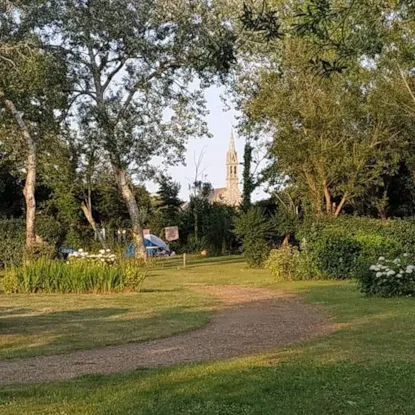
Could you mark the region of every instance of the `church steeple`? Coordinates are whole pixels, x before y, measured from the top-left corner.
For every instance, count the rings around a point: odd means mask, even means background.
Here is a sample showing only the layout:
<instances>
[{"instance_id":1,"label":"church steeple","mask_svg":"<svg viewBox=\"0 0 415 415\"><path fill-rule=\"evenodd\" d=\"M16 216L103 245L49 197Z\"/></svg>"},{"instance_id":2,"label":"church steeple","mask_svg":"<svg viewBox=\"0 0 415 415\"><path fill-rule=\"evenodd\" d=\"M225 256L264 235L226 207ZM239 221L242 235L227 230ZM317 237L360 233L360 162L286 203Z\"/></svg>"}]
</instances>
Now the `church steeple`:
<instances>
[{"instance_id":1,"label":"church steeple","mask_svg":"<svg viewBox=\"0 0 415 415\"><path fill-rule=\"evenodd\" d=\"M232 186L237 186L238 182L238 157L235 146L234 136L233 129L232 129L230 138L229 147L227 154L226 166L227 168L227 186L228 188Z\"/></svg>"},{"instance_id":2,"label":"church steeple","mask_svg":"<svg viewBox=\"0 0 415 415\"><path fill-rule=\"evenodd\" d=\"M230 206L239 206L241 203L241 193L239 189L238 182L239 184L238 175L238 157L235 145L234 134L232 129L229 143L229 147L226 156L226 187L224 188L214 189L214 190L210 199L212 201L223 203Z\"/></svg>"}]
</instances>

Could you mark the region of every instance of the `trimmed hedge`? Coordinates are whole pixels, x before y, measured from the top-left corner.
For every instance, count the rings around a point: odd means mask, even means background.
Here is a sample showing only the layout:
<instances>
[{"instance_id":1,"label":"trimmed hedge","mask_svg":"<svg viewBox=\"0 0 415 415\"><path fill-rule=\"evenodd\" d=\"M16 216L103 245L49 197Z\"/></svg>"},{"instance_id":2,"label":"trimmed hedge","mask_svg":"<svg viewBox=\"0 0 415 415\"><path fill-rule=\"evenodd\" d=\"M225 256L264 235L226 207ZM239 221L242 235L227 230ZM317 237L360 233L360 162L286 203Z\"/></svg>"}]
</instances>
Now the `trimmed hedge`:
<instances>
[{"instance_id":1,"label":"trimmed hedge","mask_svg":"<svg viewBox=\"0 0 415 415\"><path fill-rule=\"evenodd\" d=\"M387 221L358 217L342 217L335 219L318 221L313 223L303 223L296 235L296 239L300 242L300 250L294 255L286 256L282 252L274 253L268 266L279 279L283 279L282 274L287 274L285 278L293 279L328 278L334 279L355 277L361 279L368 273L370 265L374 264L380 256L394 258L405 253L415 256L415 220L391 220ZM302 274L300 278L297 275L297 264L307 264L307 267L301 266ZM291 259L286 263L282 264L282 259ZM286 269L288 263L291 267L288 273Z\"/></svg>"},{"instance_id":2,"label":"trimmed hedge","mask_svg":"<svg viewBox=\"0 0 415 415\"><path fill-rule=\"evenodd\" d=\"M329 231L340 232L352 237L358 237L364 235L376 235L395 242L407 253L415 253L415 219L407 219L403 220L397 219L383 220L361 217L342 216L334 219L325 219L313 222L304 222L297 233L296 238L300 241L305 241L312 244L322 238L325 232Z\"/></svg>"},{"instance_id":3,"label":"trimmed hedge","mask_svg":"<svg viewBox=\"0 0 415 415\"><path fill-rule=\"evenodd\" d=\"M356 239L341 232L334 232L323 232L322 238L315 243L312 250L312 254L316 267L322 275L328 278L335 279L343 279L352 278L354 274L362 252L362 246Z\"/></svg>"}]
</instances>

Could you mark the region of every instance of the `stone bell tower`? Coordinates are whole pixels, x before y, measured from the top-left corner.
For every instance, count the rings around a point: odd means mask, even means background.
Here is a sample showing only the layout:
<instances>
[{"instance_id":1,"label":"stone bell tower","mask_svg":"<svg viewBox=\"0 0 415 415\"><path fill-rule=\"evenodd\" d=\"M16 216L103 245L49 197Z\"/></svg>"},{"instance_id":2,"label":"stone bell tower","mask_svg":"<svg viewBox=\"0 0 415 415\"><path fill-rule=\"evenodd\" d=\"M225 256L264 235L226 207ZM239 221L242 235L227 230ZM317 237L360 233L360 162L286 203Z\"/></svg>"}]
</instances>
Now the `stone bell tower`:
<instances>
[{"instance_id":1,"label":"stone bell tower","mask_svg":"<svg viewBox=\"0 0 415 415\"><path fill-rule=\"evenodd\" d=\"M241 204L241 194L238 183L239 182L238 175L238 156L236 151L233 131L232 129L230 139L229 148L227 152L226 159L226 167L227 171L226 184L226 196L225 194L226 204L234 206Z\"/></svg>"}]
</instances>

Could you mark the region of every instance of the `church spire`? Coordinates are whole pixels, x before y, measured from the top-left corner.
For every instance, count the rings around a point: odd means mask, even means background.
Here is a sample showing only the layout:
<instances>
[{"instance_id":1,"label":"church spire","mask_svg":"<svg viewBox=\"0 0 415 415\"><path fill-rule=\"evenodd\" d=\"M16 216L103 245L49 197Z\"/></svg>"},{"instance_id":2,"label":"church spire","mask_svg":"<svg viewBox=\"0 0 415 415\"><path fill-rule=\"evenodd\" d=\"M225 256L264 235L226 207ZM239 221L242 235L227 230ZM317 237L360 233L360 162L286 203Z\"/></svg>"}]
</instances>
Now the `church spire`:
<instances>
[{"instance_id":1,"label":"church spire","mask_svg":"<svg viewBox=\"0 0 415 415\"><path fill-rule=\"evenodd\" d=\"M227 151L231 152L235 152L236 153L235 143L234 138L234 133L233 128L232 126L230 139L229 146L229 150Z\"/></svg>"},{"instance_id":2,"label":"church spire","mask_svg":"<svg viewBox=\"0 0 415 415\"><path fill-rule=\"evenodd\" d=\"M238 156L236 151L235 144L233 129L232 128L230 137L229 148L227 154L226 164L227 168L227 182L229 188L230 183L239 181L238 180Z\"/></svg>"}]
</instances>

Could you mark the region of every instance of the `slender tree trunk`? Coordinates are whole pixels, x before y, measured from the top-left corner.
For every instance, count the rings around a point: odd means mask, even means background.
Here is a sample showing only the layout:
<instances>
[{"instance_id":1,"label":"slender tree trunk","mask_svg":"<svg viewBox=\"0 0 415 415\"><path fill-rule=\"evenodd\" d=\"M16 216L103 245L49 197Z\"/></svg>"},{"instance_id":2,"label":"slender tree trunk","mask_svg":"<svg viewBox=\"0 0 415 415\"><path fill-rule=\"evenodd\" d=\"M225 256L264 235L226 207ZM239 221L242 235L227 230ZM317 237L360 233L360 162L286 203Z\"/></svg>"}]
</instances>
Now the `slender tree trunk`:
<instances>
[{"instance_id":1,"label":"slender tree trunk","mask_svg":"<svg viewBox=\"0 0 415 415\"><path fill-rule=\"evenodd\" d=\"M330 193L326 184L324 184L324 195L326 207L326 213L329 217L333 213L331 197Z\"/></svg>"},{"instance_id":2,"label":"slender tree trunk","mask_svg":"<svg viewBox=\"0 0 415 415\"><path fill-rule=\"evenodd\" d=\"M108 248L105 240L102 235L102 234L98 225L97 225L92 213L92 205L90 201L86 202L88 203L82 202L81 207L82 210L87 220L91 227L98 236L98 238L100 242L103 246L104 248Z\"/></svg>"},{"instance_id":3,"label":"slender tree trunk","mask_svg":"<svg viewBox=\"0 0 415 415\"><path fill-rule=\"evenodd\" d=\"M113 164L114 169L118 185L125 203L127 207L132 224L133 241L135 245L135 257L141 259L146 259L146 251L144 243L143 232L142 227L140 221L140 216L138 207L137 202L133 193L129 185L129 182L127 174L123 169Z\"/></svg>"},{"instance_id":4,"label":"slender tree trunk","mask_svg":"<svg viewBox=\"0 0 415 415\"><path fill-rule=\"evenodd\" d=\"M338 206L337 207L336 211L334 212L334 216L337 218L340 214L341 213L345 203L346 203L348 196L349 196L347 192L345 192Z\"/></svg>"},{"instance_id":5,"label":"slender tree trunk","mask_svg":"<svg viewBox=\"0 0 415 415\"><path fill-rule=\"evenodd\" d=\"M5 99L4 101L6 106L15 119L19 127L22 137L24 140L27 154L26 163L26 178L23 192L25 200L26 210L26 249L30 250L36 244L36 229L35 225L36 221L36 200L35 196L36 184L36 176L37 162L36 145L21 115L17 110L12 100ZM0 89L0 98L4 98L4 92Z\"/></svg>"}]
</instances>

